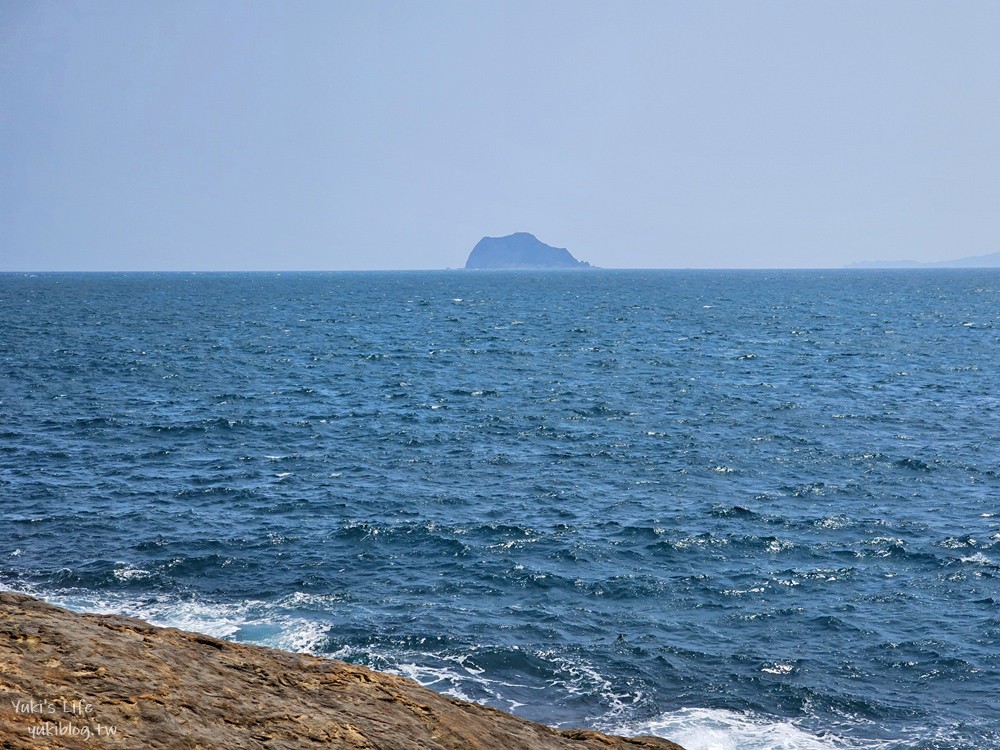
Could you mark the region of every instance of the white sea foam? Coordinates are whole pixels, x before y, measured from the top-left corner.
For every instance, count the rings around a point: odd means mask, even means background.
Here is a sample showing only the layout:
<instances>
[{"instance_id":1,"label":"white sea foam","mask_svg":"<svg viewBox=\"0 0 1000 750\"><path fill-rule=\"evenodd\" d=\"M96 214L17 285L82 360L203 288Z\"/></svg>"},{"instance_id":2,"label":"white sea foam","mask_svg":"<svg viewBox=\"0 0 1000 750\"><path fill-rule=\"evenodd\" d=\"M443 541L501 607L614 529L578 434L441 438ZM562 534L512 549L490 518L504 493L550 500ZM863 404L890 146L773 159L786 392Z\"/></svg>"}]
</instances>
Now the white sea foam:
<instances>
[{"instance_id":1,"label":"white sea foam","mask_svg":"<svg viewBox=\"0 0 1000 750\"><path fill-rule=\"evenodd\" d=\"M671 740L690 750L873 750L884 747L883 743L877 741L861 743L840 738L828 733L816 734L792 722L763 718L749 714L720 709L688 708L666 713L649 722L610 726L605 729L627 736L650 735Z\"/></svg>"},{"instance_id":2,"label":"white sea foam","mask_svg":"<svg viewBox=\"0 0 1000 750\"><path fill-rule=\"evenodd\" d=\"M613 720L625 714L631 706L640 700L642 694L625 692L616 692L614 683L604 675L592 664L586 660L574 657L569 657L550 651L542 651L537 654L555 667L555 676L549 683L564 690L570 695L598 695L608 708L604 716L604 720Z\"/></svg>"},{"instance_id":3,"label":"white sea foam","mask_svg":"<svg viewBox=\"0 0 1000 750\"><path fill-rule=\"evenodd\" d=\"M994 567L997 565L987 556L980 551L969 556L964 556L959 558L961 562L990 567Z\"/></svg>"},{"instance_id":4,"label":"white sea foam","mask_svg":"<svg viewBox=\"0 0 1000 750\"><path fill-rule=\"evenodd\" d=\"M479 664L480 648L475 646L458 653L449 653L414 650L405 652L374 646L346 646L328 655L334 658L363 663L383 671L404 676L438 692L462 700L500 707L511 712L529 704L524 702L525 696L538 695L529 701L536 705L551 705L553 694L599 700L603 706L601 718L592 717L587 721L619 721L643 698L641 693L616 690L613 681L600 673L595 666L585 659L563 655L550 650L531 650L523 652L525 657L543 662L550 673L543 681L531 676L518 677L515 672L496 677Z\"/></svg>"},{"instance_id":5,"label":"white sea foam","mask_svg":"<svg viewBox=\"0 0 1000 750\"><path fill-rule=\"evenodd\" d=\"M124 581L137 580L151 577L153 575L150 571L132 566L126 563L119 563L112 573L118 581Z\"/></svg>"},{"instance_id":6,"label":"white sea foam","mask_svg":"<svg viewBox=\"0 0 1000 750\"><path fill-rule=\"evenodd\" d=\"M775 662L776 663L767 664L761 667L761 671L766 673L778 675L784 675L793 673L795 669L794 665Z\"/></svg>"},{"instance_id":7,"label":"white sea foam","mask_svg":"<svg viewBox=\"0 0 1000 750\"><path fill-rule=\"evenodd\" d=\"M53 593L35 590L31 587L15 587L0 581L0 588L27 594L74 611L135 617L158 626L175 628L219 638L259 644L294 652L318 653L327 637L331 624L323 620L299 616L264 602L252 600L230 603L223 603L194 599L181 599L168 595L158 595L142 598L133 598L119 594L59 592ZM116 577L142 576L145 571L124 567L115 571Z\"/></svg>"},{"instance_id":8,"label":"white sea foam","mask_svg":"<svg viewBox=\"0 0 1000 750\"><path fill-rule=\"evenodd\" d=\"M346 646L328 655L333 658L352 661L357 660L380 670L405 677L443 694L460 700L504 707L510 711L526 704L508 697L509 688L516 688L521 695L527 690L536 690L543 696L547 686L506 682L486 676L486 670L475 664L476 648L462 654L447 654L415 651L404 654L396 652L383 652L378 649Z\"/></svg>"},{"instance_id":9,"label":"white sea foam","mask_svg":"<svg viewBox=\"0 0 1000 750\"><path fill-rule=\"evenodd\" d=\"M789 550L794 548L794 544L786 540L770 540L766 550L770 553L778 553Z\"/></svg>"}]
</instances>

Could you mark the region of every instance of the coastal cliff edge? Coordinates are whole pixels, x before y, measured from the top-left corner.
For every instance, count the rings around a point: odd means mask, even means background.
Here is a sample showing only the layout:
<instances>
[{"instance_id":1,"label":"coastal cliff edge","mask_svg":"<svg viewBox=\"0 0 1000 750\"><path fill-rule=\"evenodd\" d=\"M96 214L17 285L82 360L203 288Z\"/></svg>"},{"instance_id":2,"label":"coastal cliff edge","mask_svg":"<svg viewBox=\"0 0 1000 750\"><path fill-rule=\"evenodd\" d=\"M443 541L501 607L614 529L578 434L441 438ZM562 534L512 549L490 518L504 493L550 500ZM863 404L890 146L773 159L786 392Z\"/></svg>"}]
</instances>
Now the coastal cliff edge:
<instances>
[{"instance_id":1,"label":"coastal cliff edge","mask_svg":"<svg viewBox=\"0 0 1000 750\"><path fill-rule=\"evenodd\" d=\"M557 730L492 709L440 695L407 679L330 659L235 643L170 628L160 628L129 617L74 613L22 594L0 592L0 747L4 750L37 750L41 748L204 749L268 748L281 749L322 747L373 750L472 750L502 748L513 750L684 750L674 743L654 737L615 738L590 730Z\"/></svg>"}]
</instances>

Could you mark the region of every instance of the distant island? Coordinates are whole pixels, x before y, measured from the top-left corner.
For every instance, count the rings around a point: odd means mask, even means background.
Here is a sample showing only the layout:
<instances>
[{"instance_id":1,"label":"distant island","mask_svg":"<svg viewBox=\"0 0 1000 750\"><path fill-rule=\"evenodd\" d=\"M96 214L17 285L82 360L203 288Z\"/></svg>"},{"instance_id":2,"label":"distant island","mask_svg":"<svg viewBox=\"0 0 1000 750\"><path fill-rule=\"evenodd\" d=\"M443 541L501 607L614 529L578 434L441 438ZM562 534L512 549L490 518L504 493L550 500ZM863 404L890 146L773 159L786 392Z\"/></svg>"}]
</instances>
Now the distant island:
<instances>
[{"instance_id":1,"label":"distant island","mask_svg":"<svg viewBox=\"0 0 1000 750\"><path fill-rule=\"evenodd\" d=\"M1000 267L1000 252L977 256L970 256L952 260L937 262L920 262L911 260L889 261L865 261L849 264L846 268L856 269L927 268L995 268Z\"/></svg>"},{"instance_id":2,"label":"distant island","mask_svg":"<svg viewBox=\"0 0 1000 750\"><path fill-rule=\"evenodd\" d=\"M519 232L503 237L483 237L472 250L465 265L465 269L582 269L591 267L588 262L576 260L567 249L552 247L540 241L532 234L525 232Z\"/></svg>"}]
</instances>

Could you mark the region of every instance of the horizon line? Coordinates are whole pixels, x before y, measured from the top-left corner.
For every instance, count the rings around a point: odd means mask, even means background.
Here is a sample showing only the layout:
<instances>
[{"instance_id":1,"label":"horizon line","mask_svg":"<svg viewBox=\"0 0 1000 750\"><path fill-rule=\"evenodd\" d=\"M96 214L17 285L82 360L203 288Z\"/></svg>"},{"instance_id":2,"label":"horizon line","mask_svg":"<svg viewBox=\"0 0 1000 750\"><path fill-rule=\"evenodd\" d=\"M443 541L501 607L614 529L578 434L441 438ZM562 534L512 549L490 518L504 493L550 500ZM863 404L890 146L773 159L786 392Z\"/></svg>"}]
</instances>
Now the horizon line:
<instances>
[{"instance_id":1,"label":"horizon line","mask_svg":"<svg viewBox=\"0 0 1000 750\"><path fill-rule=\"evenodd\" d=\"M0 270L0 275L108 274L286 274L363 273L410 273L465 272L473 273L510 272L516 273L533 272L559 272L586 273L590 271L825 271L885 271L981 270L1000 269L1000 265L996 266L948 266L933 264L905 265L850 265L840 266L778 266L756 267L736 266L720 267L680 266L645 267L615 267L593 266L586 268L530 268L467 269L463 267L383 269L379 268L363 269L98 269Z\"/></svg>"}]
</instances>

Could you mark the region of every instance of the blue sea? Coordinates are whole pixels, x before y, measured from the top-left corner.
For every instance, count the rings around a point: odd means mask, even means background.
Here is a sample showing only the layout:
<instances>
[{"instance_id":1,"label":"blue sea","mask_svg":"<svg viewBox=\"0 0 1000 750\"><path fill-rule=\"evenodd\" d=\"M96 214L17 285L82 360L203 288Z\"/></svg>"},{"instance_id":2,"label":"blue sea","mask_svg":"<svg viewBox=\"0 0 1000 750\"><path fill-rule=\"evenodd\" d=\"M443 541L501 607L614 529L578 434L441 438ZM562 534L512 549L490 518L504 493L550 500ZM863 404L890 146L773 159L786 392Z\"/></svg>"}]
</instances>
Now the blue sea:
<instances>
[{"instance_id":1,"label":"blue sea","mask_svg":"<svg viewBox=\"0 0 1000 750\"><path fill-rule=\"evenodd\" d=\"M330 656L409 676L440 692L498 707L552 725L667 737L691 749L1000 749L1000 271L593 271L581 272L429 272L273 274L68 274L0 275L0 585L79 610L123 613L231 639Z\"/></svg>"}]
</instances>

